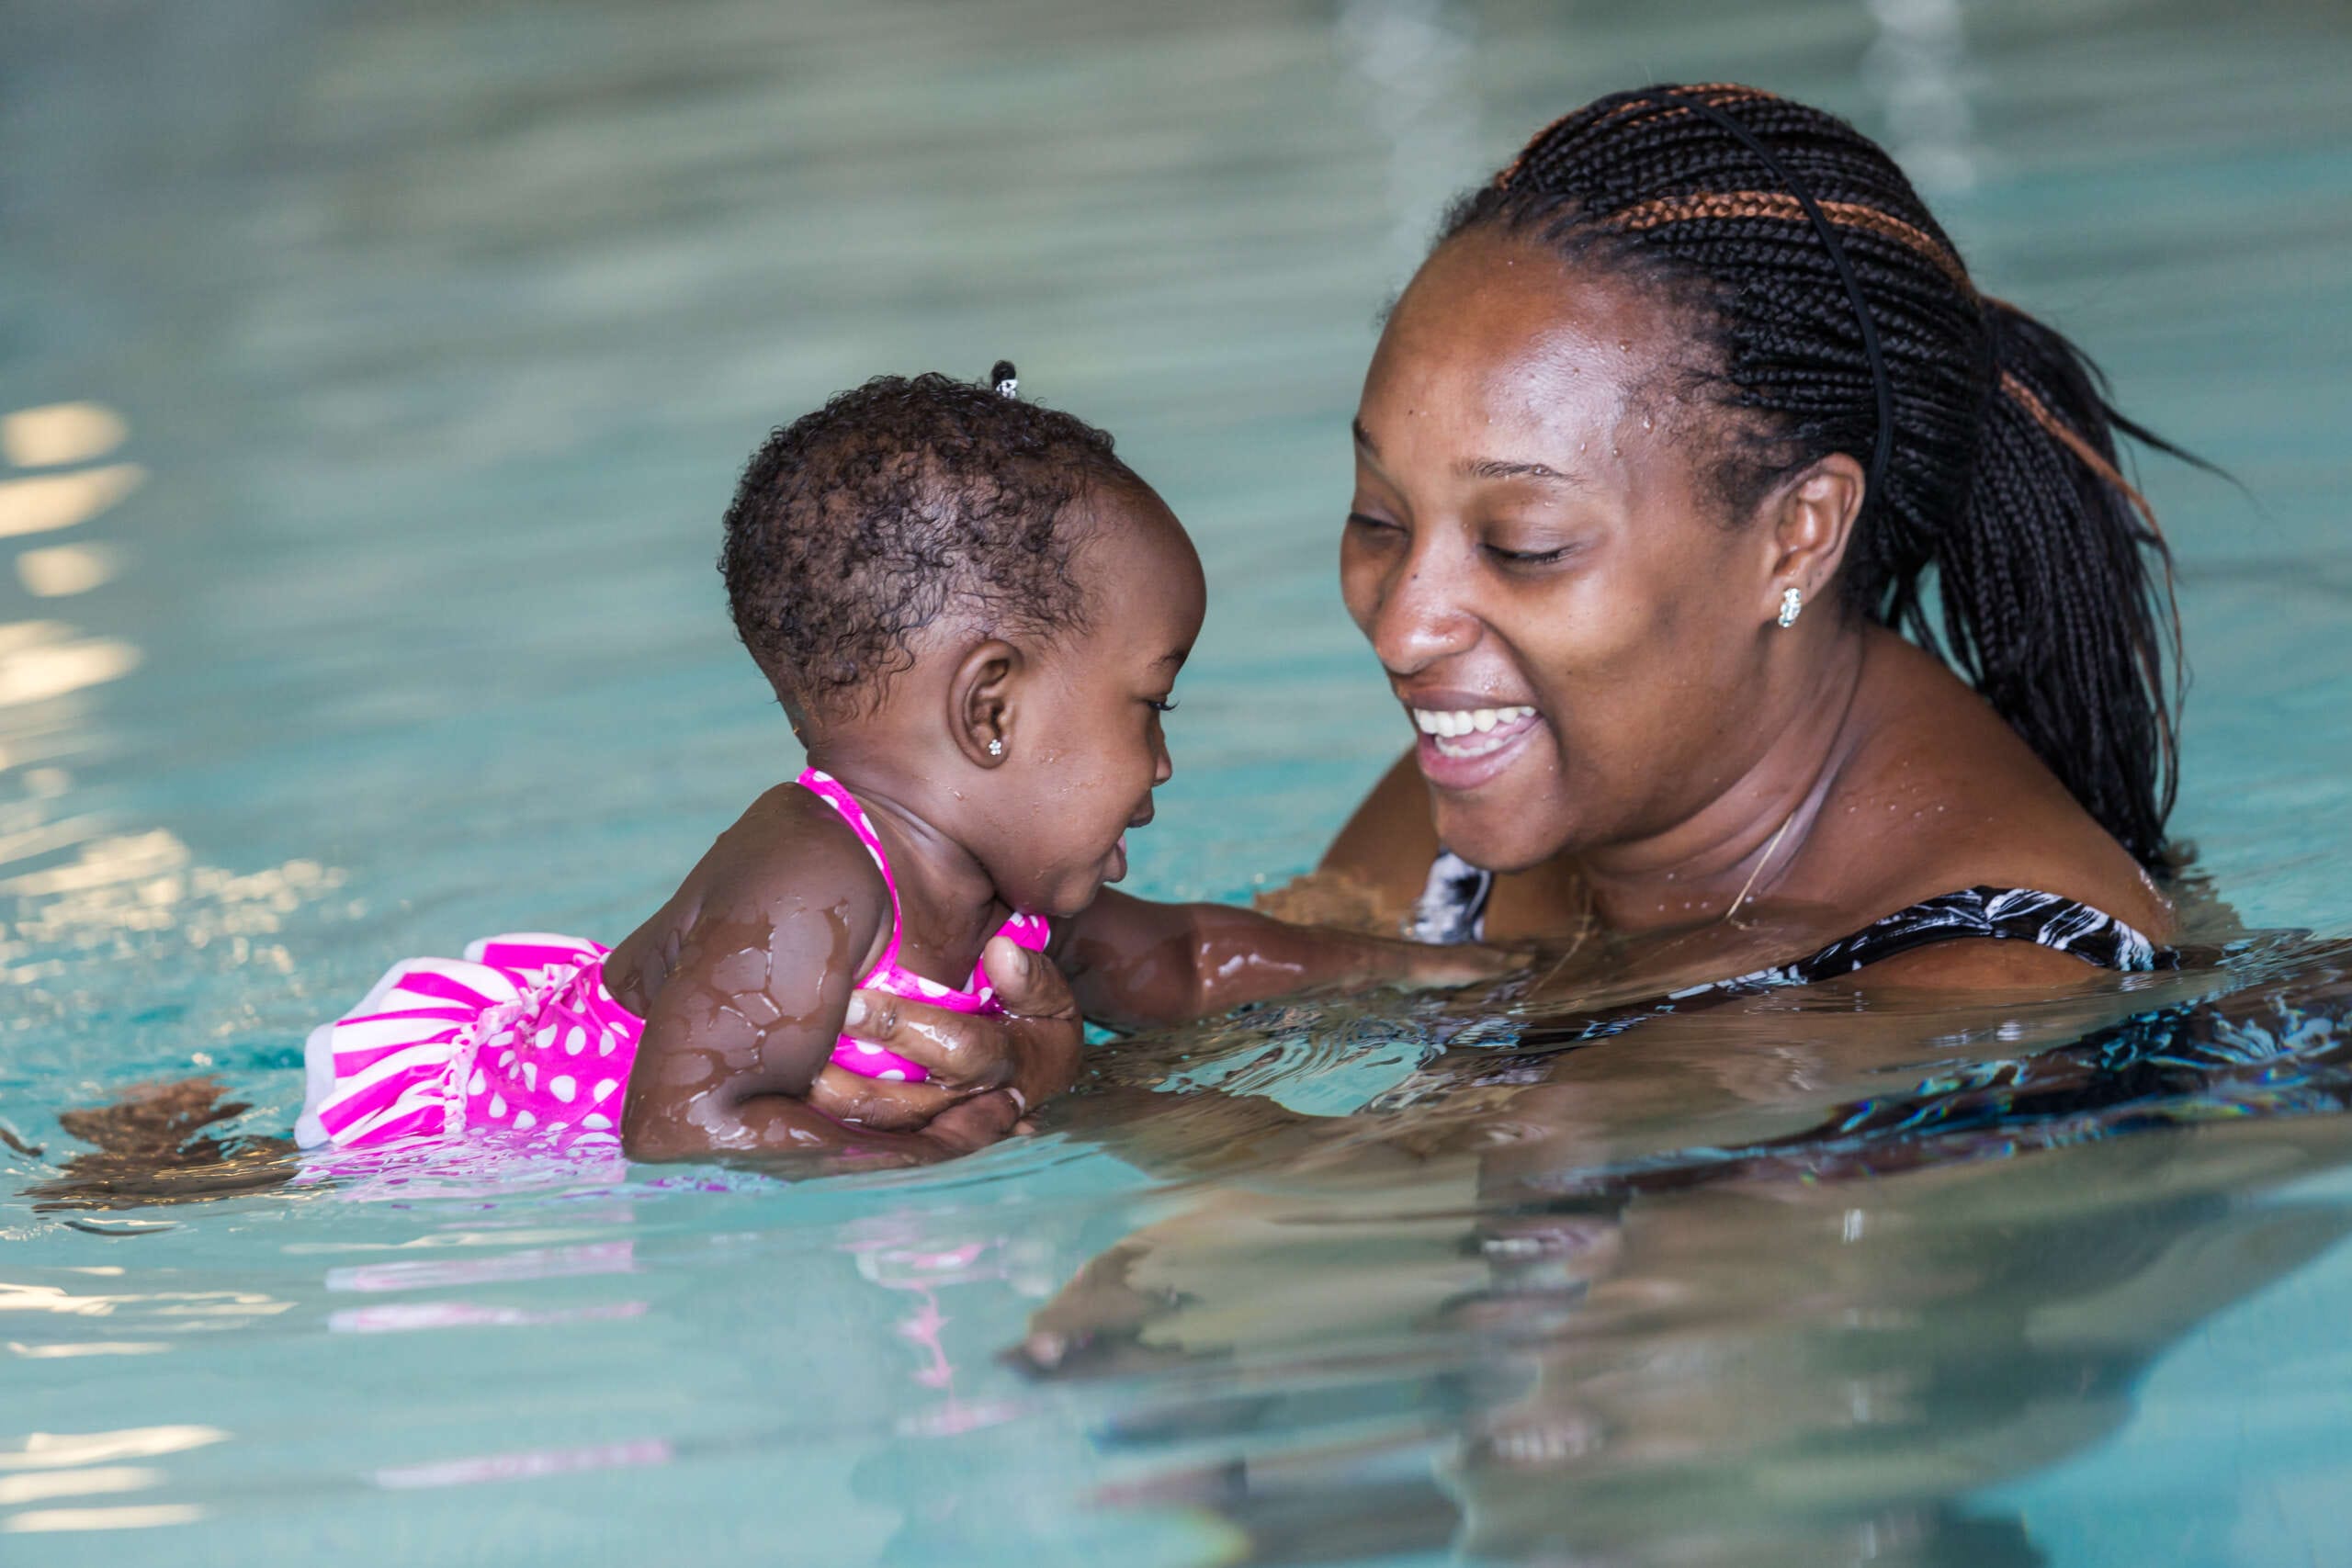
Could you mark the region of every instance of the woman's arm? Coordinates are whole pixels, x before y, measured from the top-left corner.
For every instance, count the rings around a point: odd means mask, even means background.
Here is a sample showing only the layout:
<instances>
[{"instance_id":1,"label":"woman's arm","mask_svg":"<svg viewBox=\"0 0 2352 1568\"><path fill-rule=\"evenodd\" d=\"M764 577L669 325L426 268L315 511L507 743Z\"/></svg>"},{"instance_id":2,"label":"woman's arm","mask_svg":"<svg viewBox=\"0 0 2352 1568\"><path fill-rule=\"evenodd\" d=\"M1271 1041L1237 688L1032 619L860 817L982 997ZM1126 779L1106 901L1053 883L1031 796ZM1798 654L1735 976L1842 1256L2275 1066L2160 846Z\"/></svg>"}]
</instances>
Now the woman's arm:
<instances>
[{"instance_id":1,"label":"woman's arm","mask_svg":"<svg viewBox=\"0 0 2352 1568\"><path fill-rule=\"evenodd\" d=\"M1442 948L1395 939L1286 923L1247 909L1216 904L1159 904L1107 891L1058 933L1054 949L1086 1018L1115 1028L1144 1028L1176 1023L1253 1002L1319 989L1386 984L1433 986L1466 984L1496 976L1517 965L1515 957L1482 948Z\"/></svg>"}]
</instances>

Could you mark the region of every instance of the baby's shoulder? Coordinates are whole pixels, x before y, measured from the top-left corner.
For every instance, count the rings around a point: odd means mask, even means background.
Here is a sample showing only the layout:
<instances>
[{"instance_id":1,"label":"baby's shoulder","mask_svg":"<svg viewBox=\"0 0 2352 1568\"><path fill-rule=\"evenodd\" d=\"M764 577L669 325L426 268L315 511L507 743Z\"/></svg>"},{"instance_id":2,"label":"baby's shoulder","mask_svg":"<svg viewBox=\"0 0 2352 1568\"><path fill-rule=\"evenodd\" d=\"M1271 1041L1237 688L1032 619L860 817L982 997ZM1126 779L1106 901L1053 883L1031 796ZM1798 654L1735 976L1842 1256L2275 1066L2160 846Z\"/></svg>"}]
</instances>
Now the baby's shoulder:
<instances>
[{"instance_id":1,"label":"baby's shoulder","mask_svg":"<svg viewBox=\"0 0 2352 1568\"><path fill-rule=\"evenodd\" d=\"M713 843L659 911L613 950L605 971L622 1004L644 1018L674 975L690 970L731 990L775 984L778 961L789 957L797 972L837 951L870 954L887 938L891 923L890 891L864 845L832 810L807 792L786 785L764 795Z\"/></svg>"},{"instance_id":2,"label":"baby's shoulder","mask_svg":"<svg viewBox=\"0 0 2352 1568\"><path fill-rule=\"evenodd\" d=\"M716 841L695 871L704 883L702 903L706 908L722 906L735 912L783 912L782 906L836 908L843 903L888 911L890 891L872 854L837 811L808 790L786 783L762 795Z\"/></svg>"}]
</instances>

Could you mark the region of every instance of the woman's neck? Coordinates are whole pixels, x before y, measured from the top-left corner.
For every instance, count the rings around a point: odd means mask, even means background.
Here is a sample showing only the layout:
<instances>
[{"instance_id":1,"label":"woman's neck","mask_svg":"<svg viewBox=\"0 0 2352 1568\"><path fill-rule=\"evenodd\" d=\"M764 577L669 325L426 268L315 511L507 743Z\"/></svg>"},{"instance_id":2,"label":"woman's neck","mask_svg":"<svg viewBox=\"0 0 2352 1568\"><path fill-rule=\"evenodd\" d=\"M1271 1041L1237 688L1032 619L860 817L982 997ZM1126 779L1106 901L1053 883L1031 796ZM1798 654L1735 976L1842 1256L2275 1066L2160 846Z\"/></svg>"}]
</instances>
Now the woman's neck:
<instances>
[{"instance_id":1,"label":"woman's neck","mask_svg":"<svg viewBox=\"0 0 2352 1568\"><path fill-rule=\"evenodd\" d=\"M831 776L856 799L882 841L897 887L902 929L918 951L956 966L968 958L976 964L980 948L1011 914L985 867L946 823L954 817L933 798L938 790L903 770L849 748L811 747L808 765Z\"/></svg>"},{"instance_id":2,"label":"woman's neck","mask_svg":"<svg viewBox=\"0 0 2352 1568\"><path fill-rule=\"evenodd\" d=\"M1824 629L1825 642L1776 699L1767 701L1770 739L1750 763L1714 795L1669 828L1637 840L1583 852L1576 862L1604 927L1625 933L1687 925L1732 917L1775 885L1800 853L1842 763L1853 750L1849 723L1868 660L1868 628L1856 622Z\"/></svg>"}]
</instances>

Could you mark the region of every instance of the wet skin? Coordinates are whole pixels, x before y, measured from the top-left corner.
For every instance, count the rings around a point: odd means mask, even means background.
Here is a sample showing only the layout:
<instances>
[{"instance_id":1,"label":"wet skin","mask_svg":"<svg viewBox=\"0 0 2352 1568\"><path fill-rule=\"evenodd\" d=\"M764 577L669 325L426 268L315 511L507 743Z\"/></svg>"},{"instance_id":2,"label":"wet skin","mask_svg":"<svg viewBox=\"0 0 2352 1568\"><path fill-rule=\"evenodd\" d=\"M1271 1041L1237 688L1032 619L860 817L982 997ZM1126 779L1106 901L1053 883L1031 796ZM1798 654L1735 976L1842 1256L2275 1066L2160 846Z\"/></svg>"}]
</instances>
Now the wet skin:
<instances>
[{"instance_id":1,"label":"wet skin","mask_svg":"<svg viewBox=\"0 0 2352 1568\"><path fill-rule=\"evenodd\" d=\"M2162 942L2177 924L2168 900L1985 703L1936 659L1843 607L1840 570L1866 478L1855 459L1837 454L1792 475L1739 518L1708 482L1727 415L1690 400L1689 372L1709 368L1690 321L1649 290L1567 264L1530 242L1474 233L1447 243L1427 262L1392 313L1368 373L1355 426L1358 479L1340 547L1342 596L1389 675L1404 734L1416 734L1411 708L1533 710L1451 749L1423 734L1359 807L1321 863L1327 886L1390 920L1410 908L1442 844L1500 873L1487 919L1491 941L1571 947L1546 983L1556 993L1723 976L1801 954L1917 901L1980 884L2034 888L2081 900ZM1172 1022L1283 991L1356 981L1396 961L1337 932L1260 926L1107 896L1061 933L1088 1013L1131 1024ZM1870 984L2044 994L2085 980L2082 961L2027 943L1958 940L1873 964ZM895 1037L953 1050L974 1074L1016 1052L1028 1023L893 1008ZM1806 605L1792 628L1776 624L1790 586Z\"/></svg>"},{"instance_id":2,"label":"wet skin","mask_svg":"<svg viewBox=\"0 0 2352 1568\"><path fill-rule=\"evenodd\" d=\"M1532 243L1474 233L1435 254L1398 304L1368 373L1356 426L1357 486L1341 547L1342 592L1405 708L1533 707L1505 744L1466 760L1423 735L1334 843L1325 866L1396 894L1417 888L1439 843L1502 873L1488 929L1505 938L1562 928L1584 913L1618 936L1701 927L1675 956L1737 935L1705 933L1741 897L1775 915L1784 942L1828 942L1912 901L1981 883L2038 888L2081 899L2162 939L2173 930L2169 906L2129 855L2088 817L1989 707L1937 660L1842 607L1838 575L1863 482L1859 465L1838 455L1790 477L1745 517L1732 517L1704 470L1724 415L1684 400L1682 370L1705 365L1673 308L1649 291L1566 264ZM2018 943L1947 942L1878 966L1883 982L2035 986L2081 977L2080 961ZM1807 609L1792 628L1776 624L1783 590L1802 590Z\"/></svg>"},{"instance_id":3,"label":"wet skin","mask_svg":"<svg viewBox=\"0 0 2352 1568\"><path fill-rule=\"evenodd\" d=\"M1201 623L1205 595L1196 555L1172 514L1149 492L1122 491L1087 497L1074 566L1086 593L1085 624L1052 638L998 636L967 618L946 617L920 635L912 666L839 712L798 715L813 765L835 776L865 806L898 876L902 966L960 989L996 929L1016 910L1060 919L1079 912L1125 869L1124 832L1151 820L1151 791L1171 774L1159 715ZM788 784L769 791L715 844L663 908L613 952L605 971L615 998L646 1021L622 1124L627 1152L644 1160L841 1149L890 1160L951 1155L1003 1134L1028 1095L1057 1091L1074 1070L1076 1017L1064 999L1046 1050L999 1081L1014 1093L977 1099L971 1082L936 1089L944 1112L919 1134L844 1129L839 1112L866 1111L865 1081L826 1066L837 1037L850 1027L853 987L881 956L892 930L890 890L864 848L829 805ZM904 1055L952 1072L953 1057L899 1040ZM1014 999L1036 1009L1038 987L1020 984Z\"/></svg>"}]
</instances>

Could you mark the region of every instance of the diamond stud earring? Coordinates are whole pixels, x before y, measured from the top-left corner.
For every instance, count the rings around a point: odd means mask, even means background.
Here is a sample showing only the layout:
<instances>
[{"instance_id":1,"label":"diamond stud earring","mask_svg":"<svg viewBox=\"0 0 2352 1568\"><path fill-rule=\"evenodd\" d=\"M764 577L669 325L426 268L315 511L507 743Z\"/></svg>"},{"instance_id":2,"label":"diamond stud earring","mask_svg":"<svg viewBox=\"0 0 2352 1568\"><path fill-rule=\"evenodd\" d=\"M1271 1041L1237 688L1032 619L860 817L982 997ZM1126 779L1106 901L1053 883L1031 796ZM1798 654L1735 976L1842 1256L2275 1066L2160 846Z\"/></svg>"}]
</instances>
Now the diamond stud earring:
<instances>
[{"instance_id":1,"label":"diamond stud earring","mask_svg":"<svg viewBox=\"0 0 2352 1568\"><path fill-rule=\"evenodd\" d=\"M1001 758L1004 753L1004 746L1001 738L992 738L988 744L988 751L993 757Z\"/></svg>"},{"instance_id":2,"label":"diamond stud earring","mask_svg":"<svg viewBox=\"0 0 2352 1568\"><path fill-rule=\"evenodd\" d=\"M1804 595L1801 589L1792 586L1784 591L1778 617L1778 625L1784 629L1792 626L1800 616L1804 604Z\"/></svg>"}]
</instances>

